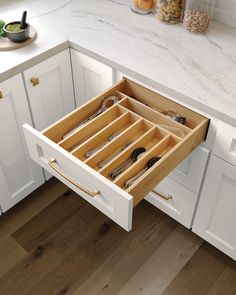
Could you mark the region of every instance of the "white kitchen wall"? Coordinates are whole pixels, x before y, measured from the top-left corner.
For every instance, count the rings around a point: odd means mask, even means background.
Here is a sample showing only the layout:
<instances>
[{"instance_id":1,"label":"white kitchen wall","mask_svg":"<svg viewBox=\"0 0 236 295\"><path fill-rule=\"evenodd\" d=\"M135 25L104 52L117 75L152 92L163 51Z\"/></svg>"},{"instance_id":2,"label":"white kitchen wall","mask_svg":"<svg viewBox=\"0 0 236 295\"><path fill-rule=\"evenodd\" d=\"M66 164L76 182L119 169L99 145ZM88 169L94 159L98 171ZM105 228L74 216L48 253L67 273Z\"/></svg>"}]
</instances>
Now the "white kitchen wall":
<instances>
[{"instance_id":1,"label":"white kitchen wall","mask_svg":"<svg viewBox=\"0 0 236 295\"><path fill-rule=\"evenodd\" d=\"M215 0L215 7L213 17L215 20L232 26L236 27L236 0Z\"/></svg>"}]
</instances>

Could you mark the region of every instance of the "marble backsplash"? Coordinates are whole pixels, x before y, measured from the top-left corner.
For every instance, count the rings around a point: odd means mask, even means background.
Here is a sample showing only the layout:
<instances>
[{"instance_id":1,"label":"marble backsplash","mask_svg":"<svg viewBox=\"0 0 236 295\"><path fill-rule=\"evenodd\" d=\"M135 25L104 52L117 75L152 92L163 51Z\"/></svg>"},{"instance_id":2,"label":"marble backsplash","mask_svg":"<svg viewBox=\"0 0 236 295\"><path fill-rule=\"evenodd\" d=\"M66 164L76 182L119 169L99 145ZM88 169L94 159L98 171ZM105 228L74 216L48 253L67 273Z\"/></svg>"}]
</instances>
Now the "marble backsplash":
<instances>
[{"instance_id":1,"label":"marble backsplash","mask_svg":"<svg viewBox=\"0 0 236 295\"><path fill-rule=\"evenodd\" d=\"M214 8L213 19L217 21L231 26L236 27L236 0L213 0L215 3ZM114 1L122 3L126 3L126 5L132 1L133 0L111 0L109 1ZM187 1L189 0L184 0ZM204 0L207 1L209 0Z\"/></svg>"},{"instance_id":2,"label":"marble backsplash","mask_svg":"<svg viewBox=\"0 0 236 295\"><path fill-rule=\"evenodd\" d=\"M215 20L220 22L223 23L236 27L236 0L215 0L215 7L213 17Z\"/></svg>"}]
</instances>

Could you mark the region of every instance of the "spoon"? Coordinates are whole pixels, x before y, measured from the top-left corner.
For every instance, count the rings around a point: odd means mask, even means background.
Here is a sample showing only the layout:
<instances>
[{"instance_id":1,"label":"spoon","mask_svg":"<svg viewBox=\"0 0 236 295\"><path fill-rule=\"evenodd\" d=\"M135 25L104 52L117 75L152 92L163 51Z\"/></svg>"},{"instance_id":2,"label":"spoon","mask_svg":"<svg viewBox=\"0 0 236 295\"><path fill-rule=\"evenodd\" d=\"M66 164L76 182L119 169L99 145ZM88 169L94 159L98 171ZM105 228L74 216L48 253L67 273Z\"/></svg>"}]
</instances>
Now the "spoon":
<instances>
[{"instance_id":1,"label":"spoon","mask_svg":"<svg viewBox=\"0 0 236 295\"><path fill-rule=\"evenodd\" d=\"M71 130L63 136L63 139L65 139L71 136L77 132L84 124L98 116L102 113L106 111L109 108L115 104L119 101L119 97L114 95L113 95L106 97L102 102L102 103L100 107L95 113L91 115L79 124L78 126Z\"/></svg>"},{"instance_id":2,"label":"spoon","mask_svg":"<svg viewBox=\"0 0 236 295\"><path fill-rule=\"evenodd\" d=\"M129 179L125 182L125 186L128 187L129 187L142 175L149 169L158 161L162 158L159 157L154 157L152 158L147 162L146 167L133 177Z\"/></svg>"},{"instance_id":3,"label":"spoon","mask_svg":"<svg viewBox=\"0 0 236 295\"><path fill-rule=\"evenodd\" d=\"M24 11L22 15L21 21L20 23L20 27L23 31L27 26L26 21L27 15L27 11Z\"/></svg>"},{"instance_id":4,"label":"spoon","mask_svg":"<svg viewBox=\"0 0 236 295\"><path fill-rule=\"evenodd\" d=\"M120 174L130 167L134 162L136 162L141 155L142 154L146 152L146 149L144 147L140 147L136 149L135 149L132 153L129 159L121 165L112 171L110 172L110 176L114 179Z\"/></svg>"},{"instance_id":5,"label":"spoon","mask_svg":"<svg viewBox=\"0 0 236 295\"><path fill-rule=\"evenodd\" d=\"M119 97L114 95L110 96L109 96L103 100L103 101L100 108L92 115L87 118L83 121L81 122L79 126L80 126L87 122L88 121L92 120L93 119L102 113L115 104L119 101Z\"/></svg>"}]
</instances>

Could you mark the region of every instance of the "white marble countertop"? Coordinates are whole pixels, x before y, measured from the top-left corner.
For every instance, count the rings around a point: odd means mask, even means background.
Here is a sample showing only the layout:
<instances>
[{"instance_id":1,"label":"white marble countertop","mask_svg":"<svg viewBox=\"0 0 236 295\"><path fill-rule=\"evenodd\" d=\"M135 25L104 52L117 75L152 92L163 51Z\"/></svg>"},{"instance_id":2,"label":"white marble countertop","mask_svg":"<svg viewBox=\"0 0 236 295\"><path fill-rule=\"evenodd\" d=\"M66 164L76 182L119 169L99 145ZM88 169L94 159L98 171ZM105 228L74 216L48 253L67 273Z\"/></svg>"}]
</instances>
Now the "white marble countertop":
<instances>
[{"instance_id":1,"label":"white marble countertop","mask_svg":"<svg viewBox=\"0 0 236 295\"><path fill-rule=\"evenodd\" d=\"M127 75L144 83L158 89L163 93L179 101L236 127L236 29L219 23L212 23L211 30L205 35L194 35L185 31L181 25L170 26L159 23L153 15L141 16L130 11L128 0L76 0L72 1L66 0L56 0L51 2L44 0L39 1L19 0L10 1L13 3L9 11L9 4L7 0L3 0L0 5L1 10L4 3L8 10L1 18L13 20L16 14L26 8L31 16L30 23L38 29L38 37L34 43L27 47L11 52L0 52L0 81L41 60L67 47L69 39L71 46L92 57L111 66ZM23 4L19 9L19 3Z\"/></svg>"},{"instance_id":2,"label":"white marble countertop","mask_svg":"<svg viewBox=\"0 0 236 295\"><path fill-rule=\"evenodd\" d=\"M69 44L68 39L68 29L70 12L71 0L56 0L52 1L44 0L33 0L35 1L27 0L0 0L0 18L6 22L21 19L21 14L26 9L28 13L28 17L27 21L37 29L37 36L36 41L25 47L12 51L0 51L0 82L14 75L36 63L37 63L68 47Z\"/></svg>"}]
</instances>

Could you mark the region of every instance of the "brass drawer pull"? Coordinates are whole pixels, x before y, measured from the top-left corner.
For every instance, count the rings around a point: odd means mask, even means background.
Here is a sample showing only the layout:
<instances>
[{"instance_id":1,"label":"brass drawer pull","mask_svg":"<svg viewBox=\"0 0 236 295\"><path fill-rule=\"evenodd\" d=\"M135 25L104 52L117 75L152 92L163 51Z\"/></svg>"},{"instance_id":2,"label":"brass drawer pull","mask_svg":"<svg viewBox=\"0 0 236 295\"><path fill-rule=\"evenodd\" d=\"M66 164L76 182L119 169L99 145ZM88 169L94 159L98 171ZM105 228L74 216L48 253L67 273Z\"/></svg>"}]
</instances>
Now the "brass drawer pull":
<instances>
[{"instance_id":1,"label":"brass drawer pull","mask_svg":"<svg viewBox=\"0 0 236 295\"><path fill-rule=\"evenodd\" d=\"M165 195L159 192L153 191L151 192L162 198L168 201L172 199L174 198L169 194Z\"/></svg>"},{"instance_id":2,"label":"brass drawer pull","mask_svg":"<svg viewBox=\"0 0 236 295\"><path fill-rule=\"evenodd\" d=\"M86 193L92 197L94 197L100 193L98 190L91 191L84 187L80 184L74 180L74 179L67 175L58 168L56 164L56 159L52 158L48 161L48 165L60 175L70 182L70 183L74 185L82 191Z\"/></svg>"},{"instance_id":3,"label":"brass drawer pull","mask_svg":"<svg viewBox=\"0 0 236 295\"><path fill-rule=\"evenodd\" d=\"M31 84L32 82L33 87L37 86L39 83L39 78L34 78L34 77L30 79Z\"/></svg>"},{"instance_id":4,"label":"brass drawer pull","mask_svg":"<svg viewBox=\"0 0 236 295\"><path fill-rule=\"evenodd\" d=\"M0 92L0 99L4 98L3 97L3 94L1 90Z\"/></svg>"}]
</instances>

